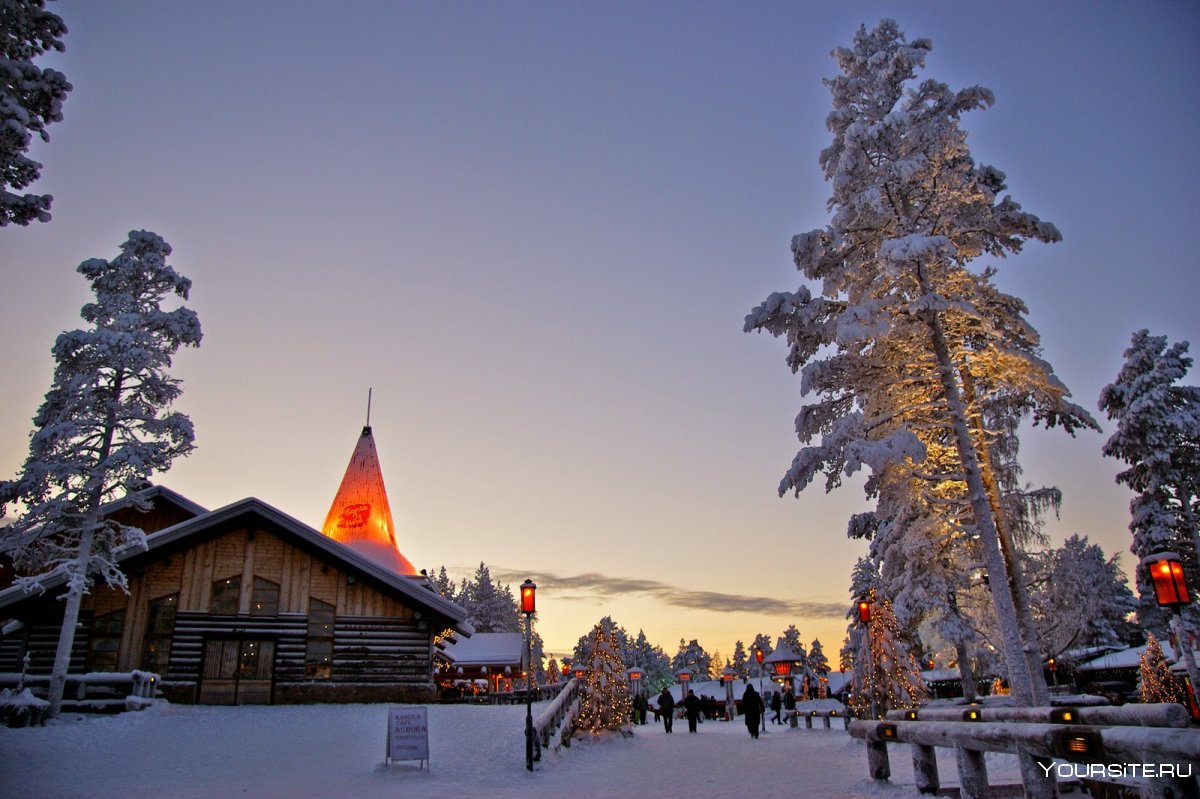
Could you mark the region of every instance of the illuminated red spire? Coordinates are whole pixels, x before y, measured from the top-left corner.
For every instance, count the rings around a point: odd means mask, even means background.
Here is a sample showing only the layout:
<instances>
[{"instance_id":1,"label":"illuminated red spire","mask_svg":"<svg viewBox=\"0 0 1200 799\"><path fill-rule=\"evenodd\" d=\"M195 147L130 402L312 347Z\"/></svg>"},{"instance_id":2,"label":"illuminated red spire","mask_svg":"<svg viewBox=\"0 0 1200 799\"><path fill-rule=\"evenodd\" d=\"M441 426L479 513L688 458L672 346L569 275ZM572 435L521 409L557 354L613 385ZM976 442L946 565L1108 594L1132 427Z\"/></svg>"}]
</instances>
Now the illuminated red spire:
<instances>
[{"instance_id":1,"label":"illuminated red spire","mask_svg":"<svg viewBox=\"0 0 1200 799\"><path fill-rule=\"evenodd\" d=\"M368 424L363 429L344 476L322 528L324 534L399 574L414 575L418 572L398 550L394 530L394 525L371 428Z\"/></svg>"}]
</instances>

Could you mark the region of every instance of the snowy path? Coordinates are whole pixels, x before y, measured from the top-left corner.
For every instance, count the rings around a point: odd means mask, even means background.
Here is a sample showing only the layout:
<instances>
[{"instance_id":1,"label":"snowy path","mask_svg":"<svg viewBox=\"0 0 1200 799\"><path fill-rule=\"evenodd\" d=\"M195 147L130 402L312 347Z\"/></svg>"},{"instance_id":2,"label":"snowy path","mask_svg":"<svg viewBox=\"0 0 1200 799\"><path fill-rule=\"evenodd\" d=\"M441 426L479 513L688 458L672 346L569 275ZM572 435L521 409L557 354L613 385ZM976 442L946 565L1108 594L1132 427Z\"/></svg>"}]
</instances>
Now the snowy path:
<instances>
[{"instance_id":1,"label":"snowy path","mask_svg":"<svg viewBox=\"0 0 1200 799\"><path fill-rule=\"evenodd\" d=\"M387 705L325 705L225 708L171 705L112 717L65 716L42 729L0 729L0 798L101 799L132 797L297 799L301 797L379 799L418 794L424 799L537 799L607 799L611 797L754 797L758 799L894 797L900 799L919 796L912 786L911 761L903 744L892 749L893 785L877 786L867 779L865 747L840 730L771 728L769 733L753 741L741 723L706 722L690 735L685 722L676 722L674 734L665 736L660 725L639 726L634 737L579 742L558 754L548 753L532 775L524 769L523 707L431 706L430 715L431 771L417 772L414 765L383 767ZM994 781L1010 781L1015 771L1011 757L1001 756L988 764ZM955 783L954 760L948 751L940 761L943 783Z\"/></svg>"}]
</instances>

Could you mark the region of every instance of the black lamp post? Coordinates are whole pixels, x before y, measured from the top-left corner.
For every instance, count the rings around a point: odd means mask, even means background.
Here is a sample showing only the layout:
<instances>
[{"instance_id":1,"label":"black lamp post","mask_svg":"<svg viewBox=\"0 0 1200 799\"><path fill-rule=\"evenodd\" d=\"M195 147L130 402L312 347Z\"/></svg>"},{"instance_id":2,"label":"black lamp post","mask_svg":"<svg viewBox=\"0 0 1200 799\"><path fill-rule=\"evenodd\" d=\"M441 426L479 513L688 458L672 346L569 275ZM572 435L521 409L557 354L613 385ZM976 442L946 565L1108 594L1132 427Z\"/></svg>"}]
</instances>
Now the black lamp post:
<instances>
[{"instance_id":1,"label":"black lamp post","mask_svg":"<svg viewBox=\"0 0 1200 799\"><path fill-rule=\"evenodd\" d=\"M868 641L867 659L870 663L871 679L871 684L869 689L871 693L871 715L873 720L879 718L877 703L876 681L878 677L875 672L877 665L874 661L873 633L874 627L871 623L872 617L870 596L862 596L857 601L857 609L859 620L866 629ZM859 682L860 690L866 686L863 682ZM859 669L856 668L856 676Z\"/></svg>"},{"instance_id":2,"label":"black lamp post","mask_svg":"<svg viewBox=\"0 0 1200 799\"><path fill-rule=\"evenodd\" d=\"M1192 602L1186 583L1182 563L1179 555L1174 552L1162 552L1145 557L1140 563L1147 568L1154 588L1156 601L1158 605L1171 611L1171 624L1178 646L1178 654L1184 664L1194 696L1200 682L1200 678L1191 646L1185 634L1182 612L1182 607Z\"/></svg>"},{"instance_id":3,"label":"black lamp post","mask_svg":"<svg viewBox=\"0 0 1200 799\"><path fill-rule=\"evenodd\" d=\"M763 708L761 715L761 728L762 732L766 732L766 699L763 692L762 679L762 666L764 659L764 654L761 647L756 647L754 651L755 660L758 666L759 674L759 693Z\"/></svg>"},{"instance_id":4,"label":"black lamp post","mask_svg":"<svg viewBox=\"0 0 1200 799\"><path fill-rule=\"evenodd\" d=\"M536 586L530 579L526 579L520 587L520 611L525 614L526 656L527 667L526 672L526 770L533 771L533 747L534 733L532 715L533 678L534 672L532 662L532 617L536 611Z\"/></svg>"}]
</instances>

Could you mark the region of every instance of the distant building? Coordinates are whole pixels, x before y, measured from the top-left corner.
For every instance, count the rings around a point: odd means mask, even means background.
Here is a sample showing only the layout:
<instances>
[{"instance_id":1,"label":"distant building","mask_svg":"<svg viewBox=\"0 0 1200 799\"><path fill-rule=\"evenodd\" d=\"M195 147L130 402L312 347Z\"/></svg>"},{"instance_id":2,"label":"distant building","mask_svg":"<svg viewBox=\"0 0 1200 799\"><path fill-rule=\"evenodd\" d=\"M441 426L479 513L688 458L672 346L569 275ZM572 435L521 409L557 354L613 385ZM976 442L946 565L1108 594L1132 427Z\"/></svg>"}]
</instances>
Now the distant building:
<instances>
[{"instance_id":1,"label":"distant building","mask_svg":"<svg viewBox=\"0 0 1200 799\"><path fill-rule=\"evenodd\" d=\"M148 550L124 554L118 560L129 581L129 594L98 585L84 598L69 673L145 670L160 674L162 692L171 701L213 704L401 701L427 701L435 697L434 652L449 630L468 637L472 632L462 608L440 596L396 548L394 532L369 426L361 436L322 533L253 497L210 511L159 485L139 493L153 503L150 512L139 512L128 498L105 506L104 514L146 531ZM62 619L61 586L50 579L45 594L27 594L13 585L0 593L0 672L19 672L27 655L30 674L50 673Z\"/></svg>"}]
</instances>

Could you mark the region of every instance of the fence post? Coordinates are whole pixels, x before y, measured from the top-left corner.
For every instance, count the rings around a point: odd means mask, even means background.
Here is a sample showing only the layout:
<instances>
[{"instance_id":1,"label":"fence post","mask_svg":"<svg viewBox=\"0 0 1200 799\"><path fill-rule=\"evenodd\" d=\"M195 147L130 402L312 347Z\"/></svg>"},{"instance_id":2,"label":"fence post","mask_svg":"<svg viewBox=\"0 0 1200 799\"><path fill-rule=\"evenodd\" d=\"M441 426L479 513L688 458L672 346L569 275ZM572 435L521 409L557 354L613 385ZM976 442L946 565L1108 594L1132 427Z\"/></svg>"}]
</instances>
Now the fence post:
<instances>
[{"instance_id":1,"label":"fence post","mask_svg":"<svg viewBox=\"0 0 1200 799\"><path fill-rule=\"evenodd\" d=\"M988 793L988 778L984 751L971 750L960 745L955 747L960 786L960 799L987 799Z\"/></svg>"},{"instance_id":2,"label":"fence post","mask_svg":"<svg viewBox=\"0 0 1200 799\"><path fill-rule=\"evenodd\" d=\"M940 786L935 747L916 743L910 744L912 752L915 784L919 792L923 794L937 794Z\"/></svg>"},{"instance_id":3,"label":"fence post","mask_svg":"<svg viewBox=\"0 0 1200 799\"><path fill-rule=\"evenodd\" d=\"M869 772L872 780L885 781L890 777L890 765L886 741L867 739L867 748Z\"/></svg>"}]
</instances>

